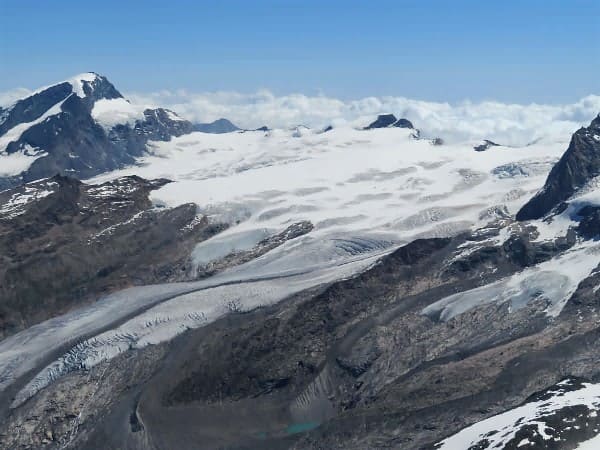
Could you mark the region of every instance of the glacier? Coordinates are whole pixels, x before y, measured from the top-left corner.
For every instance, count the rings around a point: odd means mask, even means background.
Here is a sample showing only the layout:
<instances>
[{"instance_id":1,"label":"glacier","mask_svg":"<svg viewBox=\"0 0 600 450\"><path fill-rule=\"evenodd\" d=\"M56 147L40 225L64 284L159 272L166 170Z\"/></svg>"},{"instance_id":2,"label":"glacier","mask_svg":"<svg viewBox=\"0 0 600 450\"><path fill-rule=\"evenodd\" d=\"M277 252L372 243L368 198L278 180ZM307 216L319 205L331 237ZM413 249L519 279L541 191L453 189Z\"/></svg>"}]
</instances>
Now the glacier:
<instances>
[{"instance_id":1,"label":"glacier","mask_svg":"<svg viewBox=\"0 0 600 450\"><path fill-rule=\"evenodd\" d=\"M36 325L0 342L0 391L36 368L37 372L18 393L11 406L16 407L55 380L75 370L86 370L127 350L163 342L191 328L203 326L234 310L243 311L272 304L300 291L358 274L400 245L420 237L446 236L486 224L494 215L490 208L515 213L524 199L542 187L551 159L560 156L564 145L547 143L519 148L498 146L483 152L474 152L471 143L436 146L413 137L410 130L395 129L360 130L343 126L324 133L304 128L302 134L287 130L242 132L214 135L196 132L163 142L151 142L148 155L137 159L139 164L94 177L87 182L99 183L134 174L146 178L167 178L173 181L150 195L156 207L172 207L189 202L197 204L198 216L207 216L211 221L230 224L228 229L197 246L192 255L197 264L209 262L237 250L248 249L264 237L301 221L311 221L315 228L308 234L294 239L249 262L201 281L134 287L110 295L94 303ZM437 313L447 316L467 310L473 302L468 300L447 299L435 306ZM559 288L562 297L552 304L558 308L566 292L572 290L572 283ZM532 277L535 287L547 278ZM577 249L576 256L592 250ZM592 269L586 264L581 273Z\"/></svg>"}]
</instances>

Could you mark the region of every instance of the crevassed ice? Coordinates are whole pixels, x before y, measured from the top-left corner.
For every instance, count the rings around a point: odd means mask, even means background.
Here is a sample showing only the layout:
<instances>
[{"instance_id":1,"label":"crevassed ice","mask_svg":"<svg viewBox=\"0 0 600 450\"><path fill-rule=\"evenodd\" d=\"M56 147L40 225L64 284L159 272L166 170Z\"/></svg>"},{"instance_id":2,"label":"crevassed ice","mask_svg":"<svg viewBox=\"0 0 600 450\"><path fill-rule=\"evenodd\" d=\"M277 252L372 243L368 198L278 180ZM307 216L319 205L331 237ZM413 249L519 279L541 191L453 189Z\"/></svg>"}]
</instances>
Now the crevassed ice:
<instances>
[{"instance_id":1,"label":"crevassed ice","mask_svg":"<svg viewBox=\"0 0 600 450\"><path fill-rule=\"evenodd\" d=\"M75 370L88 369L103 361L110 359L129 349L140 348L168 340L185 331L209 323L230 312L247 310L275 303L293 294L317 285L347 277L373 264L381 254L370 255L348 259L344 263L296 275L252 282L226 284L183 295L164 302L135 317L116 328L97 335L76 345L36 375L17 395L11 407L17 407L40 390L59 378ZM0 380L8 375L9 373L0 376Z\"/></svg>"}]
</instances>

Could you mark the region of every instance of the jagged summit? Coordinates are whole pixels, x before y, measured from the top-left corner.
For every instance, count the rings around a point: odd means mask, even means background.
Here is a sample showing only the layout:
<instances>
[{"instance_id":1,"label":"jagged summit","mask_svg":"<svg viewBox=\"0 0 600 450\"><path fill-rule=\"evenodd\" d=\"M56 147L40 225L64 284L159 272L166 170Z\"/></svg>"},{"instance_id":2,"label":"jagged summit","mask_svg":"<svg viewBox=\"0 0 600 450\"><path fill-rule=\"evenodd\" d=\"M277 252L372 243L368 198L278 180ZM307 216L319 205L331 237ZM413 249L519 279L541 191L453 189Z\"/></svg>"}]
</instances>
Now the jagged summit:
<instances>
[{"instance_id":1,"label":"jagged summit","mask_svg":"<svg viewBox=\"0 0 600 450\"><path fill-rule=\"evenodd\" d=\"M94 72L86 72L71 78L67 82L71 84L73 93L83 98L90 98L94 100L105 99L123 98L122 95L106 77Z\"/></svg>"},{"instance_id":2,"label":"jagged summit","mask_svg":"<svg viewBox=\"0 0 600 450\"><path fill-rule=\"evenodd\" d=\"M103 98L107 99L122 98L122 95L108 79L104 76L94 72L86 72L74 76L68 79L35 90L17 100L8 106L0 106L0 110L9 111L16 109L18 110L19 105L35 103L36 100L53 98L58 101L66 99L69 95L74 94L81 98L89 98L95 101Z\"/></svg>"},{"instance_id":3,"label":"jagged summit","mask_svg":"<svg viewBox=\"0 0 600 450\"><path fill-rule=\"evenodd\" d=\"M517 220L530 220L540 218L559 205L600 175L600 113L588 127L582 127L573 134L568 149L552 169L542 189L530 200L525 204L517 214Z\"/></svg>"},{"instance_id":4,"label":"jagged summit","mask_svg":"<svg viewBox=\"0 0 600 450\"><path fill-rule=\"evenodd\" d=\"M93 73L84 73L56 84L39 89L28 95L18 100L8 107L0 107L0 136L5 134L14 127L20 124L30 123L39 119L54 107L54 114L64 110L63 104L70 96L75 96L81 99L86 108L91 109L96 101L103 99L114 99L123 98L120 92L110 83L106 77ZM0 152L4 150L5 145L0 147Z\"/></svg>"},{"instance_id":5,"label":"jagged summit","mask_svg":"<svg viewBox=\"0 0 600 450\"><path fill-rule=\"evenodd\" d=\"M392 127L414 129L413 124L407 119L403 118L397 119L394 114L380 114L375 121L368 125L365 129L385 128Z\"/></svg>"}]
</instances>

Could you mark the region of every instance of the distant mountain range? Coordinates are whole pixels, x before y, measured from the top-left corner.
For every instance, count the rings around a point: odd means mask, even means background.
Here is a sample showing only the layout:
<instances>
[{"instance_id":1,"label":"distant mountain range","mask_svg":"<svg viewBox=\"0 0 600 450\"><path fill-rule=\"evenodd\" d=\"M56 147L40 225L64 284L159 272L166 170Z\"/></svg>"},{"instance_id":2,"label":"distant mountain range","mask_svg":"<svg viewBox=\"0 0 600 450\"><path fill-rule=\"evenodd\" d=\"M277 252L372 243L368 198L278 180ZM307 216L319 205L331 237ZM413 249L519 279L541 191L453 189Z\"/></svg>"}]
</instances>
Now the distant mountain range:
<instances>
[{"instance_id":1,"label":"distant mountain range","mask_svg":"<svg viewBox=\"0 0 600 450\"><path fill-rule=\"evenodd\" d=\"M210 123L199 123L193 125L193 130L206 133L210 133L219 134L232 132L241 130L241 129L228 120L223 118L214 121Z\"/></svg>"}]
</instances>

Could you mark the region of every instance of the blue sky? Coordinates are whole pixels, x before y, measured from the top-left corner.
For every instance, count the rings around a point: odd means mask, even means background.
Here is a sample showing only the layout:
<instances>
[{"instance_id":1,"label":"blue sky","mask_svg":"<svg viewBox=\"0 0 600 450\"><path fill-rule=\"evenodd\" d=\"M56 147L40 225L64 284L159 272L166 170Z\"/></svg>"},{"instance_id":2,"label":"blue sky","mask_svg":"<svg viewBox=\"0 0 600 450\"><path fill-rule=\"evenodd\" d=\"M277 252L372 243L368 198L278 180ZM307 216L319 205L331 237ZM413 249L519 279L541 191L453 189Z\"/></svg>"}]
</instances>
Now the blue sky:
<instances>
[{"instance_id":1,"label":"blue sky","mask_svg":"<svg viewBox=\"0 0 600 450\"><path fill-rule=\"evenodd\" d=\"M35 88L89 70L107 75L120 90L144 92L183 88L195 92L223 90L253 92L264 87L279 95L297 92L309 95L323 94L344 99L390 95L437 101L486 100L551 103L568 102L600 91L600 0L443 1L425 0L330 1L260 0L233 1L129 0L76 1L0 0L0 91L20 87Z\"/></svg>"}]
</instances>

